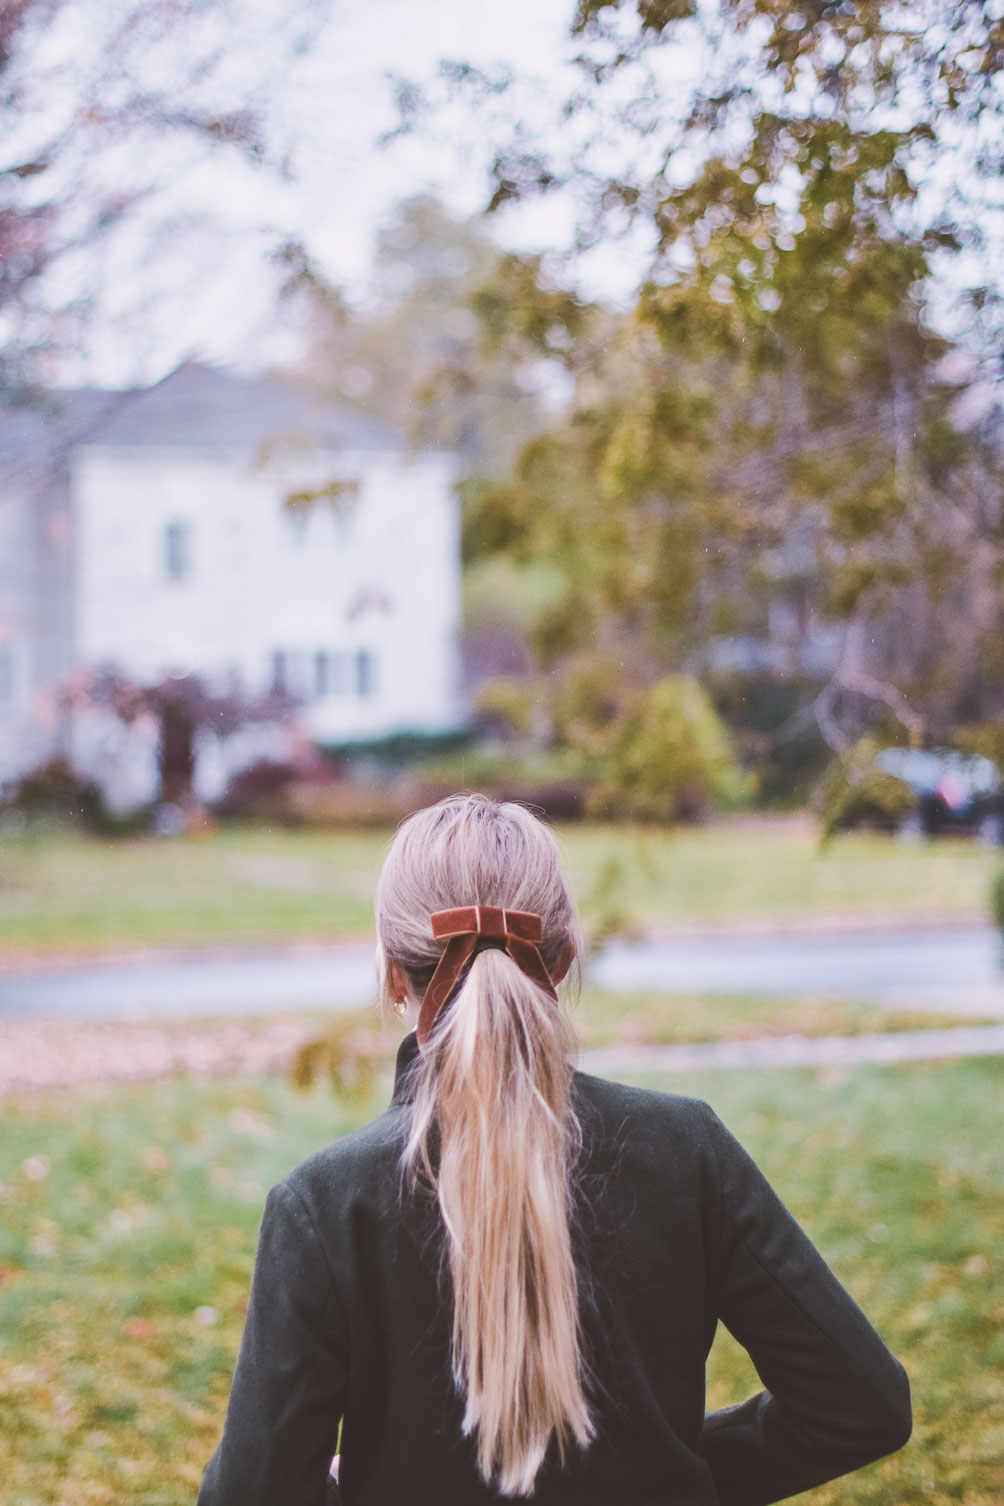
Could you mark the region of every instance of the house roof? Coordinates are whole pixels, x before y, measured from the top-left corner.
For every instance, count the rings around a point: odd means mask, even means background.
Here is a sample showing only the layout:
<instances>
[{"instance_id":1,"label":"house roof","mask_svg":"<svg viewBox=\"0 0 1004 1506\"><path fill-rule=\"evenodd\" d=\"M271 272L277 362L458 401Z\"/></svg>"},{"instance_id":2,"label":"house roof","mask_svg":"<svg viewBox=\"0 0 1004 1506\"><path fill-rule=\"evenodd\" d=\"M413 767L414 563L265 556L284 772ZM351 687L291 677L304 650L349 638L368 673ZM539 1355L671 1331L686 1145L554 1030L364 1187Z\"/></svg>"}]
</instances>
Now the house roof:
<instances>
[{"instance_id":1,"label":"house roof","mask_svg":"<svg viewBox=\"0 0 1004 1506\"><path fill-rule=\"evenodd\" d=\"M48 392L38 399L0 407L0 465L2 469L51 460L60 452L90 445L178 447L253 452L270 443L287 439L305 440L325 448L398 452L404 444L401 435L385 424L342 405L324 402L291 383L272 378L245 377L194 361L181 366L152 387L121 391L81 389Z\"/></svg>"}]
</instances>

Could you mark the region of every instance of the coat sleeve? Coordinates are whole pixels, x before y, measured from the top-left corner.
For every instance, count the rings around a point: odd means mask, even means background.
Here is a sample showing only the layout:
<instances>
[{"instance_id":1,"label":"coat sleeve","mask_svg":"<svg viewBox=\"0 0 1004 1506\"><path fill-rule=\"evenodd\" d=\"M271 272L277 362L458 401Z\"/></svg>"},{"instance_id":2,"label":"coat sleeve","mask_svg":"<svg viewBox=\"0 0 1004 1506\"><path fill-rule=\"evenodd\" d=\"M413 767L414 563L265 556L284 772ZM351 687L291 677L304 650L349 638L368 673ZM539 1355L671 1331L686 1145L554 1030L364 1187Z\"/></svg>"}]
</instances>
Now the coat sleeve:
<instances>
[{"instance_id":1,"label":"coat sleeve","mask_svg":"<svg viewBox=\"0 0 1004 1506\"><path fill-rule=\"evenodd\" d=\"M206 1471L197 1506L323 1506L328 1498L328 1471L336 1449L348 1364L348 1336L330 1270L306 1206L292 1188L281 1182L269 1193L263 1215L246 1320L222 1440Z\"/></svg>"},{"instance_id":2,"label":"coat sleeve","mask_svg":"<svg viewBox=\"0 0 1004 1506\"><path fill-rule=\"evenodd\" d=\"M901 1447L911 1435L911 1408L907 1375L740 1145L711 1110L707 1110L722 1194L715 1278L717 1315L749 1354L765 1389L744 1403L706 1416L699 1449L713 1476L722 1506L764 1506L842 1475Z\"/></svg>"}]
</instances>

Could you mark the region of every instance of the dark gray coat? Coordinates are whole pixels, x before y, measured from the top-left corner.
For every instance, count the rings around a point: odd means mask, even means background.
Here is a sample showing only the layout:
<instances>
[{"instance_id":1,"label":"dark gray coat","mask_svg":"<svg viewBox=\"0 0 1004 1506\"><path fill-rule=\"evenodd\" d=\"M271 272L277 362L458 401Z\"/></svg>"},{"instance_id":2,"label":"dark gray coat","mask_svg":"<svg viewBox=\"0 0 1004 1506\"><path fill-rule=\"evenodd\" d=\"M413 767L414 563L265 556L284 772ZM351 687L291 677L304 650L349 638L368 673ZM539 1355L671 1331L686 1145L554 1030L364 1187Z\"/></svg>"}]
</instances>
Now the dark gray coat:
<instances>
[{"instance_id":1,"label":"dark gray coat","mask_svg":"<svg viewBox=\"0 0 1004 1506\"><path fill-rule=\"evenodd\" d=\"M911 1416L907 1376L741 1147L704 1102L624 1086L576 1073L575 1092L585 1138L575 1195L575 1236L597 1438L563 1470L548 1459L531 1500L545 1506L760 1506L840 1475L902 1446L910 1434ZM343 1418L341 1478L345 1506L468 1506L503 1499L480 1480L449 1371L449 1303L443 1298L438 1221L430 1201L400 1198L399 1162L409 1066L417 1051L413 1034L402 1043L392 1104L379 1119L312 1156L273 1188L266 1202L247 1318L223 1439L206 1472L198 1506L324 1506L328 1469ZM747 1348L766 1389L739 1406L705 1415L705 1362L719 1320Z\"/></svg>"}]
</instances>

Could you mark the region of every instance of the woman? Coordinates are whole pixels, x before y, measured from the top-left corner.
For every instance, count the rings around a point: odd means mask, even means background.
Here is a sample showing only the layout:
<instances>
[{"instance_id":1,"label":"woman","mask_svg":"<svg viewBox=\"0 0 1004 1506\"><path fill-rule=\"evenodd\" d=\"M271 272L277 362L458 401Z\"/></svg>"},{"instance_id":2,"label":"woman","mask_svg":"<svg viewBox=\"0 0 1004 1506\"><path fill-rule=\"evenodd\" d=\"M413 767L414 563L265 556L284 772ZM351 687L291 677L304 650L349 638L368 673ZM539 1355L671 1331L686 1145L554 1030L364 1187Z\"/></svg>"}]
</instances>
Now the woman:
<instances>
[{"instance_id":1,"label":"woman","mask_svg":"<svg viewBox=\"0 0 1004 1506\"><path fill-rule=\"evenodd\" d=\"M842 1474L903 1445L911 1428L907 1377L742 1149L704 1103L582 1076L569 1067L570 1031L556 997L556 984L579 967L580 937L550 831L523 808L469 796L446 801L405 821L382 869L376 904L381 989L412 1029L400 1048L391 1106L378 1120L312 1156L275 1187L267 1199L245 1330L222 1441L205 1475L199 1506L322 1506L341 1425L341 1488L346 1506L466 1506L516 1496L549 1506L761 1506ZM766 1389L739 1406L704 1415L704 1364L720 1319L748 1350Z\"/></svg>"}]
</instances>

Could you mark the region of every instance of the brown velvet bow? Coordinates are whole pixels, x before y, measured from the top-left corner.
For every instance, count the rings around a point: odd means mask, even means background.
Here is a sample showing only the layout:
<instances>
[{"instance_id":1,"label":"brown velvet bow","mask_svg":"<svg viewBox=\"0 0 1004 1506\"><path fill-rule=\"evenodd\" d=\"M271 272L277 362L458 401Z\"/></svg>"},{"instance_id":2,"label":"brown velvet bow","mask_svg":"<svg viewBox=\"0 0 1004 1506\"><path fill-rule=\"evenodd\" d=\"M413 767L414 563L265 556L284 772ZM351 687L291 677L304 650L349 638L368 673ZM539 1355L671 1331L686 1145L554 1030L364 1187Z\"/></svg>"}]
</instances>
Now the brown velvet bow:
<instances>
[{"instance_id":1,"label":"brown velvet bow","mask_svg":"<svg viewBox=\"0 0 1004 1506\"><path fill-rule=\"evenodd\" d=\"M452 994L462 973L482 943L492 944L507 952L525 974L556 999L557 993L539 950L543 934L541 917L535 914L486 906L467 906L434 913L430 917L433 935L437 939L447 938L447 943L423 998L416 1033L419 1045L424 1045L437 1016Z\"/></svg>"}]
</instances>

